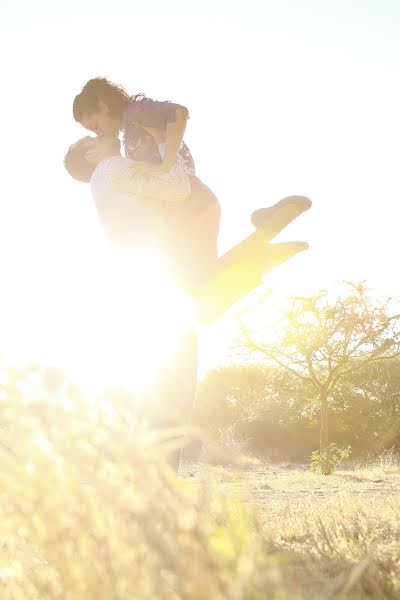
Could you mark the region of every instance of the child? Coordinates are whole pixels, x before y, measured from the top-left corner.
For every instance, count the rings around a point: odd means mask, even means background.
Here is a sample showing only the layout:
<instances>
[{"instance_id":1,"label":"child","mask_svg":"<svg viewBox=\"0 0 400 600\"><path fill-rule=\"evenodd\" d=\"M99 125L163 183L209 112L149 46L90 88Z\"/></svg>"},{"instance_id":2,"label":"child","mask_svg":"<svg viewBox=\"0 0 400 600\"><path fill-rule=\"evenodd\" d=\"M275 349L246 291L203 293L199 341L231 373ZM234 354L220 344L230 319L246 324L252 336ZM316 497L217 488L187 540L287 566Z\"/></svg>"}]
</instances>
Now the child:
<instances>
[{"instance_id":1,"label":"child","mask_svg":"<svg viewBox=\"0 0 400 600\"><path fill-rule=\"evenodd\" d=\"M178 155L183 166L190 175L195 173L194 163L189 149L183 141L189 111L183 106L167 101L163 102L155 101L140 94L131 97L122 87L111 82L104 78L97 78L87 81L80 94L76 96L73 105L73 117L85 128L100 136L118 137L120 131L123 131L123 143L125 156L135 161L136 172L140 171L148 176L160 175L170 170L177 160ZM87 157L92 157L90 152Z\"/></svg>"}]
</instances>

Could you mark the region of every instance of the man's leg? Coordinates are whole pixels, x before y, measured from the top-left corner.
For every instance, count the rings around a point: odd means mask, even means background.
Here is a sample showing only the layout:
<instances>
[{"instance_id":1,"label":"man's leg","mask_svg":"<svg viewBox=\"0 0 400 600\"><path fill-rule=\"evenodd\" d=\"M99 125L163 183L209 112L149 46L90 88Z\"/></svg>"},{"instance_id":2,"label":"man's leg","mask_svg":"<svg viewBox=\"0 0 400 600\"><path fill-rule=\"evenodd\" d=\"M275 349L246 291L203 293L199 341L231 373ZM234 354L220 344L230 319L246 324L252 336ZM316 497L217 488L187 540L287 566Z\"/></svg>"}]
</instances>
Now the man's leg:
<instances>
[{"instance_id":1,"label":"man's leg","mask_svg":"<svg viewBox=\"0 0 400 600\"><path fill-rule=\"evenodd\" d=\"M165 387L162 395L167 413L166 424L171 427L187 427L189 424L195 401L197 382L198 361L197 348L197 335L194 329L181 335L178 341L178 347L174 359L174 363L168 370L164 379L164 383ZM179 447L171 453L168 461L172 468L178 472L184 443L177 440Z\"/></svg>"},{"instance_id":2,"label":"man's leg","mask_svg":"<svg viewBox=\"0 0 400 600\"><path fill-rule=\"evenodd\" d=\"M177 338L177 343L169 365L164 368L157 379L157 390L148 401L141 411L141 416L152 430L160 432L188 426L194 405L197 381L197 337L195 329L179 334ZM181 431L176 435L171 430L171 437L166 440L174 445L175 449L169 453L167 460L171 467L178 473L183 443Z\"/></svg>"}]
</instances>

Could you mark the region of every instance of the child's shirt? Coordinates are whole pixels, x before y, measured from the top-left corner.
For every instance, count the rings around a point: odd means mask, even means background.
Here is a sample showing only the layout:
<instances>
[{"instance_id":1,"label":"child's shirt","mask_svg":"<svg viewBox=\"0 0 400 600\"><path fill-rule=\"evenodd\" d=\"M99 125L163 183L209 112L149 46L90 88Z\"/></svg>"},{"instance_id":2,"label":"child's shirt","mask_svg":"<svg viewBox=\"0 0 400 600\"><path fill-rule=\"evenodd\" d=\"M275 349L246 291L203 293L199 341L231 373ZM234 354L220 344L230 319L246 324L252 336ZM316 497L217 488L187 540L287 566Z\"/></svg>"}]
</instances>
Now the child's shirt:
<instances>
[{"instance_id":1,"label":"child's shirt","mask_svg":"<svg viewBox=\"0 0 400 600\"><path fill-rule=\"evenodd\" d=\"M176 111L184 106L167 101L162 102L153 100L149 98L142 98L130 102L125 110L123 121L123 128L124 132L123 143L126 157L136 161L146 161L157 165L162 160L158 144L150 133L145 128L156 128L166 132L168 123L176 122ZM191 174L195 174L195 167L192 155L187 145L182 141L178 154L186 171Z\"/></svg>"}]
</instances>

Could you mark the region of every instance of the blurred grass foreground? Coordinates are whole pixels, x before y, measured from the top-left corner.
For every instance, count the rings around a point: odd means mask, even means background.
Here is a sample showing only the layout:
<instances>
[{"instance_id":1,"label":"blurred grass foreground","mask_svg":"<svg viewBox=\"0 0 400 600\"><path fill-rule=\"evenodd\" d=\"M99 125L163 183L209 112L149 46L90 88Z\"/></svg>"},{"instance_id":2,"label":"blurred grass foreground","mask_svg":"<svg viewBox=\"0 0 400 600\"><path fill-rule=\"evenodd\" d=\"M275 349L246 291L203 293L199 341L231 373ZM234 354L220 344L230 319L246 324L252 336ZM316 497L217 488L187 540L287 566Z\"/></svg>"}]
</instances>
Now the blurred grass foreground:
<instances>
[{"instance_id":1,"label":"blurred grass foreground","mask_svg":"<svg viewBox=\"0 0 400 600\"><path fill-rule=\"evenodd\" d=\"M3 369L1 379L0 456L0 598L6 600L123 600L128 599L187 600L318 598L400 598L400 497L351 498L345 492L320 503L312 496L300 505L280 501L257 506L204 480L199 482L177 478L163 462L163 445L137 429L127 405L102 401L90 403L71 389L45 386L40 376L21 375L17 384L15 373Z\"/></svg>"}]
</instances>

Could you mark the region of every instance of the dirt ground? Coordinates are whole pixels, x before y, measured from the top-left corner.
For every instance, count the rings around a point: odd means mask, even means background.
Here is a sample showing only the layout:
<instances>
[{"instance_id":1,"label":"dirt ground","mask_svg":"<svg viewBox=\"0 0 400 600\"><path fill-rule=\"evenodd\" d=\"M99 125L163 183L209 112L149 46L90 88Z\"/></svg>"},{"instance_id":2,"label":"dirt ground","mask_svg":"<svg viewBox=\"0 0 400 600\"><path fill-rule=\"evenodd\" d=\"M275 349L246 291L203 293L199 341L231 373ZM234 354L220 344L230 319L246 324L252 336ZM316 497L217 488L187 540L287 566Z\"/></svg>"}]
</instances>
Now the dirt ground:
<instances>
[{"instance_id":1,"label":"dirt ground","mask_svg":"<svg viewBox=\"0 0 400 600\"><path fill-rule=\"evenodd\" d=\"M341 467L333 474L329 476L317 475L309 471L308 465L291 464L283 463L279 464L261 463L242 469L230 467L212 466L203 463L185 462L181 464L180 477L221 489L240 495L246 502L266 503L278 500L287 502L291 504L311 500L324 500L343 493L366 498L375 498L391 496L400 496L400 469L392 465L375 465L363 467L353 463L349 463Z\"/></svg>"}]
</instances>

